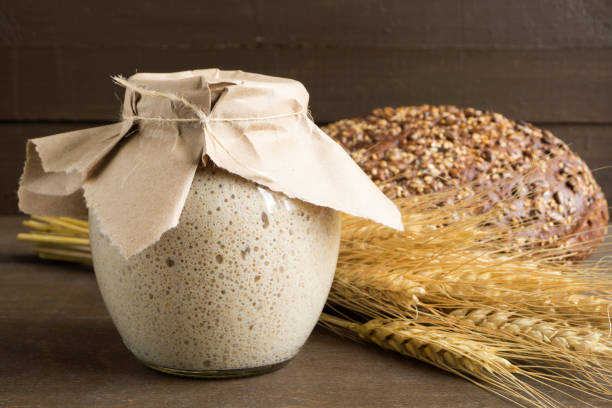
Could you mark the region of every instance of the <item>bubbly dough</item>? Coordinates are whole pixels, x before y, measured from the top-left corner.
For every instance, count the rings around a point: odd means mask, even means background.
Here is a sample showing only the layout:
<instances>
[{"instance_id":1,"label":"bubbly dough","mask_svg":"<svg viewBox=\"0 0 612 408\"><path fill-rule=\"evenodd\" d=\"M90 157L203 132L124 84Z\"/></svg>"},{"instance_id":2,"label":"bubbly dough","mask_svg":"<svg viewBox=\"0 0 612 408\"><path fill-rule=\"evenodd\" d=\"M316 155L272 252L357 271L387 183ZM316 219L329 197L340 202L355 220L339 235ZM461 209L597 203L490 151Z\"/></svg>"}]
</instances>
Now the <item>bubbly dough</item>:
<instances>
[{"instance_id":1,"label":"bubbly dough","mask_svg":"<svg viewBox=\"0 0 612 408\"><path fill-rule=\"evenodd\" d=\"M332 281L338 254L340 235L340 215L333 210L306 203L269 190L218 168L210 166L198 169L177 227L166 232L156 244L126 260L99 230L95 214L90 214L90 231L94 266L99 286L107 308L126 346L142 361L163 367L185 370L208 370L250 368L283 362L296 354L311 332L325 303Z\"/></svg>"}]
</instances>

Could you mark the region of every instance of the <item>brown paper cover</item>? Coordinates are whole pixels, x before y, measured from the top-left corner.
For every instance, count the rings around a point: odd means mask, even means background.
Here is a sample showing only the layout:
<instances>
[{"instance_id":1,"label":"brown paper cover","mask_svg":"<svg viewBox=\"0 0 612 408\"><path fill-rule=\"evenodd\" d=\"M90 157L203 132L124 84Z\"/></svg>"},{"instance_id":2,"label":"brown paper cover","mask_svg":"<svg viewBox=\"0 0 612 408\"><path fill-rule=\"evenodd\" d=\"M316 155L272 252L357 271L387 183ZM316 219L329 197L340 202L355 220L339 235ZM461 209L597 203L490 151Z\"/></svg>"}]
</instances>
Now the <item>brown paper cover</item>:
<instances>
[{"instance_id":1,"label":"brown paper cover","mask_svg":"<svg viewBox=\"0 0 612 408\"><path fill-rule=\"evenodd\" d=\"M217 166L290 197L376 221L396 229L403 229L400 212L342 149L313 123L308 114L308 93L301 83L293 80L243 72L207 69L166 74L140 73L120 82L126 87L122 121L115 124L28 140L26 164L18 192L20 209L31 214L60 216L81 216L87 213L87 205L99 219L101 229L127 258L157 241L164 232L176 226L198 165L206 164L209 159Z\"/></svg>"}]
</instances>

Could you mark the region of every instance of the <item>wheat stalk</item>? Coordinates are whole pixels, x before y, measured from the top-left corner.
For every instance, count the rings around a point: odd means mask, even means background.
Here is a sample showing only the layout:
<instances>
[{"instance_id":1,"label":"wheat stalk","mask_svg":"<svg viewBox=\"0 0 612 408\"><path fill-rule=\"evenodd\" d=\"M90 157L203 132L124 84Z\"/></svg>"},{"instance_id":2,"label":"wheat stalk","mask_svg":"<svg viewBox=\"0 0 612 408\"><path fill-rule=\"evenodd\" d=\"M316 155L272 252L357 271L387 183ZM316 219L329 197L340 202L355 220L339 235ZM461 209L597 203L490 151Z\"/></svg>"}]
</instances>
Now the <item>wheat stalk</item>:
<instances>
[{"instance_id":1,"label":"wheat stalk","mask_svg":"<svg viewBox=\"0 0 612 408\"><path fill-rule=\"evenodd\" d=\"M611 393L609 344L606 336L596 330L583 329L577 333L583 335L593 343L589 346L603 353L601 354L574 351L549 342L539 342L535 336L526 335L522 336L512 332L509 327L495 329L489 326L477 326L468 321L463 321L456 316L449 317L445 308L439 309L434 306L418 304L408 307L398 306L398 295L388 297L386 293L378 293L367 288L359 288L339 285L335 282L327 302L332 309L347 310L354 316L358 316L362 319L398 318L419 321L429 329L443 330L448 337L463 339L466 334L470 334L473 341L503 350L503 357L510 361L520 362L520 367L524 368L523 375L540 382L549 387L561 386L565 389L572 389L603 398ZM550 325L562 326L562 322L554 322ZM588 338L594 332L595 336Z\"/></svg>"},{"instance_id":2,"label":"wheat stalk","mask_svg":"<svg viewBox=\"0 0 612 408\"><path fill-rule=\"evenodd\" d=\"M609 280L589 278L565 271L565 265L549 271L540 268L517 273L512 270L521 262L512 261L512 263L492 262L486 266L489 270L478 273L470 269L472 265L468 264L469 271L461 271L456 264L433 264L430 271L425 272L409 270L410 260L399 260L401 268L388 264L390 257L381 257L381 264L375 265L371 262L362 264L356 259L347 260L341 252L337 269L335 285L339 288L349 286L364 288L373 293L384 293L387 298L393 298L400 305L411 308L418 304L427 304L439 307L471 307L474 303L485 305L510 308L522 311L524 315L548 313L564 319L569 323L581 327L588 324L604 329L609 327L608 309L611 303L609 299L611 291ZM585 295L584 293L596 288L607 293L602 295ZM476 265L475 270L484 265Z\"/></svg>"},{"instance_id":3,"label":"wheat stalk","mask_svg":"<svg viewBox=\"0 0 612 408\"><path fill-rule=\"evenodd\" d=\"M468 336L451 335L434 327L420 325L418 321L402 319L373 319L365 323L361 324L324 313L320 317L321 322L333 329L341 328L356 335L361 339L375 344L384 349L391 350L427 363L460 376L479 386L494 392L503 397L517 402L532 403L537 400L542 406L555 406L554 401L516 377L522 370L500 355L495 348L470 339Z\"/></svg>"},{"instance_id":4,"label":"wheat stalk","mask_svg":"<svg viewBox=\"0 0 612 408\"><path fill-rule=\"evenodd\" d=\"M471 217L456 213L439 217L436 207L420 206L413 200L399 203L407 228L403 233L386 230L375 224L348 216L343 223L342 245L335 278L327 305L347 310L363 319L392 318L427 320L428 328L443 330L450 336L461 336L470 333L479 344L500 347L506 360L519 362L525 376L553 388L572 389L603 398L610 393L611 349L608 337L609 321L607 310L612 292L612 282L601 273L611 269L590 264L571 265L564 262L564 252L571 248L521 250L503 238L511 232L506 228L483 228L484 221L493 218L490 213ZM471 311L487 311L488 320Z\"/></svg>"},{"instance_id":5,"label":"wheat stalk","mask_svg":"<svg viewBox=\"0 0 612 408\"><path fill-rule=\"evenodd\" d=\"M612 348L609 341L606 341L606 334L596 330L586 328L578 329L570 326L535 318L526 318L507 311L503 311L486 308L479 309L455 309L448 314L448 318L465 321L474 326L490 329L494 332L502 331L510 335L516 335L531 340L552 345L568 351L591 354L596 353L612 357Z\"/></svg>"},{"instance_id":6,"label":"wheat stalk","mask_svg":"<svg viewBox=\"0 0 612 408\"><path fill-rule=\"evenodd\" d=\"M520 370L507 360L497 355L496 351L487 346L468 340L459 340L439 332L434 328L419 327L416 323L397 319L373 319L364 324L359 324L324 313L319 317L322 322L327 323L345 328L359 335L360 338L373 342L383 348L396 351L402 354L436 365L448 371L458 371L475 376L482 376L484 372L490 373L509 372L519 372Z\"/></svg>"},{"instance_id":7,"label":"wheat stalk","mask_svg":"<svg viewBox=\"0 0 612 408\"><path fill-rule=\"evenodd\" d=\"M335 286L339 288L349 286L364 288L371 292L384 293L386 297L395 299L396 303L412 309L418 302L439 307L473 308L474 303L498 307L502 306L522 312L524 316L547 313L564 319L570 324L580 327L588 324L607 331L609 324L608 309L612 303L609 298L612 292L611 281L604 277L591 277L583 267L573 266L574 270L566 265L549 265L513 259L499 259L484 255L460 253L456 256L439 253L430 259L416 259L414 253L422 250L412 247L411 255L399 256L392 247L384 250L361 250L357 253L352 248L349 253L342 248L337 268ZM595 289L603 294L597 295L584 295ZM396 245L408 246L407 241L397 240Z\"/></svg>"},{"instance_id":8,"label":"wheat stalk","mask_svg":"<svg viewBox=\"0 0 612 408\"><path fill-rule=\"evenodd\" d=\"M33 249L38 256L43 259L55 260L91 264L92 262L88 229L88 222L84 220L80 220L66 217L54 217L32 216L32 219L23 221L23 225L31 229L34 232L24 233L20 233L16 236L18 240L37 244Z\"/></svg>"},{"instance_id":9,"label":"wheat stalk","mask_svg":"<svg viewBox=\"0 0 612 408\"><path fill-rule=\"evenodd\" d=\"M397 293L409 307L414 305L416 300L441 307L447 302L454 307L473 307L473 302L493 306L505 306L526 313L550 313L566 319L568 323L579 327L588 324L604 329L609 327L608 309L611 305L612 281L600 273L610 270L592 265L571 265L560 262L561 254L567 251L571 254L571 248L519 251L511 244L503 244L503 237L509 234L508 228L481 228L482 223L495 215L486 213L469 217L455 214L454 220L444 220L443 227L431 228L429 224L435 221L439 209L420 206L414 200L398 202L407 227L404 233L387 230L373 223L351 217L344 217L343 238L336 276L339 285L348 284L390 294ZM598 292L592 296L586 292Z\"/></svg>"},{"instance_id":10,"label":"wheat stalk","mask_svg":"<svg viewBox=\"0 0 612 408\"><path fill-rule=\"evenodd\" d=\"M611 348L608 332L610 325L608 315L612 286L610 279L602 276L611 267L591 264L571 265L564 262L568 248L556 249L547 247L527 249L508 241L508 235L527 227L523 224L510 228L489 223L497 217L496 209L477 215L472 211L479 200L478 195L444 208L437 204L445 199L444 194L409 198L396 202L402 212L406 230L400 233L362 219L347 216L343 218L342 241L335 278L328 300L328 306L348 311L360 320L351 322L325 313L321 319L326 325L351 332L378 345L422 360L459 375L521 404L556 407L554 400L520 380L521 375L554 388L560 386L605 398L610 394ZM19 239L38 243L35 251L43 258L91 263L86 221L62 218L37 217L24 223L34 233L18 235Z\"/></svg>"}]
</instances>

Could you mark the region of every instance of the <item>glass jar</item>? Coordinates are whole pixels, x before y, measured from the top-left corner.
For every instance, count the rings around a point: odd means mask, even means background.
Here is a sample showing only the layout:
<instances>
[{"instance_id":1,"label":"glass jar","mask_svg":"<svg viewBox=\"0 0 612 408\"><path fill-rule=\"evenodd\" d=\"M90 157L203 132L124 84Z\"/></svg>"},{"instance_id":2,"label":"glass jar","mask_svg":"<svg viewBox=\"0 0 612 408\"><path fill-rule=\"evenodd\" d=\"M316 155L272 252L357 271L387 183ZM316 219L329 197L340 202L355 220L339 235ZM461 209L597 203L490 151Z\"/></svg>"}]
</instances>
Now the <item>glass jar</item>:
<instances>
[{"instance_id":1,"label":"glass jar","mask_svg":"<svg viewBox=\"0 0 612 408\"><path fill-rule=\"evenodd\" d=\"M276 369L288 362L301 348L317 322L332 283L340 241L340 215L334 210L310 204L267 189L224 170L210 166L198 168L177 227L165 232L159 241L138 254L125 259L100 230L95 214L90 213L90 231L94 268L104 302L127 348L142 362L153 369L179 375L214 378L252 375Z\"/></svg>"}]
</instances>

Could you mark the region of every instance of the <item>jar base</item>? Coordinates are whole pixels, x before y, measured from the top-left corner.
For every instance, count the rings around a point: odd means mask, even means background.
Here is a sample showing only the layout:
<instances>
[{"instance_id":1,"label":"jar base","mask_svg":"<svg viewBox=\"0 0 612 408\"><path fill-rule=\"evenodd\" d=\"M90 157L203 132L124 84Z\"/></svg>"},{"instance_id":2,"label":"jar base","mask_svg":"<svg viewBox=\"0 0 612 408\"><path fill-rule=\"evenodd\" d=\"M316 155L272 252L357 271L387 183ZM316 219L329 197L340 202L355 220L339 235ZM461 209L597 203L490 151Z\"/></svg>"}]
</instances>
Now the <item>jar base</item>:
<instances>
[{"instance_id":1,"label":"jar base","mask_svg":"<svg viewBox=\"0 0 612 408\"><path fill-rule=\"evenodd\" d=\"M250 368L236 369L199 370L190 370L178 369L160 366L154 364L143 362L144 365L154 370L173 375L193 378L208 379L225 379L246 377L259 375L275 371L287 365L291 360L291 358L279 363L263 366Z\"/></svg>"}]
</instances>

